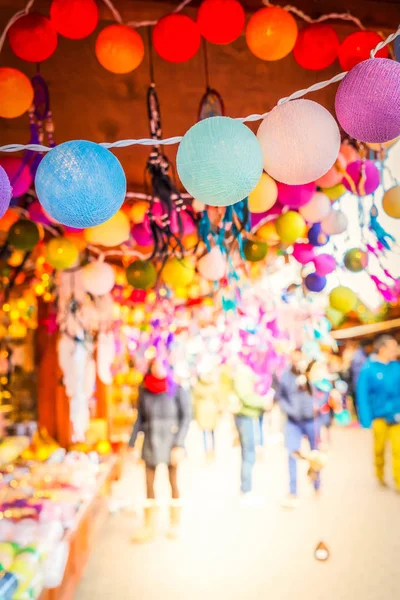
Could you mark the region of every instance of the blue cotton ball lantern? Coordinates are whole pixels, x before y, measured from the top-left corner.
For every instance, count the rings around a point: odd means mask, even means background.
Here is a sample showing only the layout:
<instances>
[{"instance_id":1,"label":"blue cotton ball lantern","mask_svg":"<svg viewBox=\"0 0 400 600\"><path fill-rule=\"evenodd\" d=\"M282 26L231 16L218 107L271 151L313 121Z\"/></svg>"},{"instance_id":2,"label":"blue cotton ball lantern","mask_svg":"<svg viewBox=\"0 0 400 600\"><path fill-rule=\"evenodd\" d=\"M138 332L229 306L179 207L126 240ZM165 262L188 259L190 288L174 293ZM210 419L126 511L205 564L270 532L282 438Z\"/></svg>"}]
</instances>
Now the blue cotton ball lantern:
<instances>
[{"instance_id":1,"label":"blue cotton ball lantern","mask_svg":"<svg viewBox=\"0 0 400 600\"><path fill-rule=\"evenodd\" d=\"M312 273L307 275L304 281L306 287L309 291L314 292L321 292L325 288L327 281L325 276L318 275L317 273Z\"/></svg>"},{"instance_id":2,"label":"blue cotton ball lantern","mask_svg":"<svg viewBox=\"0 0 400 600\"><path fill-rule=\"evenodd\" d=\"M40 202L47 214L63 225L81 229L95 226L103 223L112 217L120 208L124 201L126 193L126 177L120 162L110 151L93 142L77 140L64 143L56 147L47 153L39 165L35 180L36 193Z\"/></svg>"},{"instance_id":3,"label":"blue cotton ball lantern","mask_svg":"<svg viewBox=\"0 0 400 600\"><path fill-rule=\"evenodd\" d=\"M187 132L180 144L177 156L177 168L181 181L189 193L199 201L205 204L213 206L228 206L244 199L253 191L261 177L263 166L263 158L260 144L253 132L241 122L232 118L216 116L200 121Z\"/></svg>"}]
</instances>

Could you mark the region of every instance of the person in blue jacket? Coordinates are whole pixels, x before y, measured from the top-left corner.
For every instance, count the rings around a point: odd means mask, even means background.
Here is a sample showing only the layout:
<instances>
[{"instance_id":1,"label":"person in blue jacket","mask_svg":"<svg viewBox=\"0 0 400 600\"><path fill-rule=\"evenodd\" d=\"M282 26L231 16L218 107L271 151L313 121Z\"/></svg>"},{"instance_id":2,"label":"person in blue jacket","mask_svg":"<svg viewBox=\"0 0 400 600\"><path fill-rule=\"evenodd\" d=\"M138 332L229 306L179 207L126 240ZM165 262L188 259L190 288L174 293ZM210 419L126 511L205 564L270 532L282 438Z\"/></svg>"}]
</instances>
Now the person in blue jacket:
<instances>
[{"instance_id":1,"label":"person in blue jacket","mask_svg":"<svg viewBox=\"0 0 400 600\"><path fill-rule=\"evenodd\" d=\"M400 492L400 364L398 360L399 347L395 338L389 335L383 335L376 340L374 345L375 355L366 362L359 375L357 386L357 397L360 423L365 429L372 426L374 438L374 454L376 475L381 486L385 486L385 449L388 441L391 440L393 459L393 472L397 491Z\"/></svg>"}]
</instances>

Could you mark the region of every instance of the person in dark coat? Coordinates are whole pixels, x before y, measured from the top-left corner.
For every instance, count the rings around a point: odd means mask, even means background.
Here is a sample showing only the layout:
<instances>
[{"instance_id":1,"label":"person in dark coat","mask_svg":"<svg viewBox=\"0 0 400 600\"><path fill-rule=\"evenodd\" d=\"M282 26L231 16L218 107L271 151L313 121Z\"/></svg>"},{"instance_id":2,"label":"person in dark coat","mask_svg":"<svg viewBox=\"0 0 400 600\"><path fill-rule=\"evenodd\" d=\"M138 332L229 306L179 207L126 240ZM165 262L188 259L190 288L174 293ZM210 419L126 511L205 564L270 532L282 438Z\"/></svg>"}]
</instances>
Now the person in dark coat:
<instances>
[{"instance_id":1,"label":"person in dark coat","mask_svg":"<svg viewBox=\"0 0 400 600\"><path fill-rule=\"evenodd\" d=\"M156 525L158 510L155 496L154 483L157 466L162 463L167 463L172 494L172 500L170 510L170 524L169 537L176 537L179 531L181 507L180 494L177 481L179 464L184 456L185 441L191 421L191 406L188 393L180 386L174 382L167 379L167 372L162 362L155 358L150 364L139 393L137 419L130 439L129 446L134 448L139 432L144 433L144 440L142 454L146 469L146 481L147 499L144 513L145 519L143 528L138 531L134 538L135 542L143 542L151 540L156 535Z\"/></svg>"}]
</instances>

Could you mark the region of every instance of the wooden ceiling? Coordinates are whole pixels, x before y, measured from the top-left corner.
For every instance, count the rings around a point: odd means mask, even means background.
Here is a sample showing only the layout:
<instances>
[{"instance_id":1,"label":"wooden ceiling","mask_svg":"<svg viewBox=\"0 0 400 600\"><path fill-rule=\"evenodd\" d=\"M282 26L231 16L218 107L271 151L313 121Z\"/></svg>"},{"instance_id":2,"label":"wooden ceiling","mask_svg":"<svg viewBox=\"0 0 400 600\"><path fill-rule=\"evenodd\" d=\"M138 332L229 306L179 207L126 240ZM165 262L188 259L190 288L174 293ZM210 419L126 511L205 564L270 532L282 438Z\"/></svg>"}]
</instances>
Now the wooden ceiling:
<instances>
[{"instance_id":1,"label":"wooden ceiling","mask_svg":"<svg viewBox=\"0 0 400 600\"><path fill-rule=\"evenodd\" d=\"M96 34L84 40L74 42L60 37L56 53L41 66L41 73L49 84L57 143L72 139L88 139L98 142L148 136L146 93L149 82L148 51L141 66L129 75L114 75L104 70L97 61L94 50ZM234 43L227 46L208 45L210 84L223 96L227 115L235 117L270 110L280 98L341 71L338 63L322 72L310 72L299 67L291 55L279 62L265 63L250 54L243 35ZM155 79L161 105L163 132L166 137L182 134L196 121L199 103L205 89L204 65L202 51L190 61L181 65L168 64L155 56ZM294 4L313 17L329 12L350 12L359 17L367 26L386 33L393 30L400 21L400 0L377 1L363 0L292 0ZM169 0L151 1L113 0L125 20L156 19L172 10L178 4ZM148 148L132 147L115 151L126 171L130 190L143 190L144 172ZM29 137L28 118L24 116L13 120L0 119L0 144L13 143L26 143ZM35 65L25 63L14 56L6 42L0 58L0 66L15 66L31 77L35 72ZM2 28L13 13L25 5L26 0L0 0L0 27ZM332 110L336 85L314 94L312 98ZM337 22L337 30L341 38L356 30L354 24ZM108 9L101 3L101 20L98 30L113 21ZM36 0L34 9L48 15L50 0ZM249 12L261 7L261 0L244 0L243 4ZM197 0L184 12L195 17ZM169 157L174 161L176 148L171 146L167 151ZM145 39L148 31L141 28L141 33ZM287 2L276 1L283 6Z\"/></svg>"}]
</instances>

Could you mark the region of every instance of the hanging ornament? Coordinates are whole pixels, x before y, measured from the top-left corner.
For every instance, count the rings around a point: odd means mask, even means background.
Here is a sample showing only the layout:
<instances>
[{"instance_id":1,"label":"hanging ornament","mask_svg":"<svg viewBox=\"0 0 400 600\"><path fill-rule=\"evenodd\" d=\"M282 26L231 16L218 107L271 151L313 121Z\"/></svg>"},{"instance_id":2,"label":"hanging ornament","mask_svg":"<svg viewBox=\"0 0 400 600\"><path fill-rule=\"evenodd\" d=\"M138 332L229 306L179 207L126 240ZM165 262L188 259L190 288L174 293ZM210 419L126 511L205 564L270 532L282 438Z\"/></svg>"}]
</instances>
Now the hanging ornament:
<instances>
[{"instance_id":1,"label":"hanging ornament","mask_svg":"<svg viewBox=\"0 0 400 600\"><path fill-rule=\"evenodd\" d=\"M0 67L0 117L7 118L15 118L20 116L29 110L33 100L34 94L30 80L20 71L16 69L5 67Z\"/></svg>"},{"instance_id":2,"label":"hanging ornament","mask_svg":"<svg viewBox=\"0 0 400 600\"><path fill-rule=\"evenodd\" d=\"M344 314L347 314L352 311L356 307L357 303L357 297L353 290L345 286L338 286L333 289L330 294L329 299L331 307L336 310Z\"/></svg>"},{"instance_id":3,"label":"hanging ornament","mask_svg":"<svg viewBox=\"0 0 400 600\"><path fill-rule=\"evenodd\" d=\"M324 542L320 542L317 546L316 550L315 551L315 556L316 560L324 562L328 560L330 555L327 547Z\"/></svg>"},{"instance_id":4,"label":"hanging ornament","mask_svg":"<svg viewBox=\"0 0 400 600\"><path fill-rule=\"evenodd\" d=\"M327 172L326 174L316 180L316 185L321 188L329 188L333 187L337 185L341 182L344 172L346 168L347 162L343 154L339 153L339 154L335 163Z\"/></svg>"},{"instance_id":5,"label":"hanging ornament","mask_svg":"<svg viewBox=\"0 0 400 600\"><path fill-rule=\"evenodd\" d=\"M128 240L130 236L130 224L127 215L121 210L120 210L105 222L96 226L85 230L84 234L85 238L88 243L95 244L107 247L113 247L118 246Z\"/></svg>"},{"instance_id":6,"label":"hanging ornament","mask_svg":"<svg viewBox=\"0 0 400 600\"><path fill-rule=\"evenodd\" d=\"M347 192L345 191L347 191L345 187L342 183L330 188L322 188L322 192L333 202L337 200Z\"/></svg>"},{"instance_id":7,"label":"hanging ornament","mask_svg":"<svg viewBox=\"0 0 400 600\"><path fill-rule=\"evenodd\" d=\"M197 22L201 34L208 42L220 45L232 43L241 35L245 25L245 12L241 4L238 0L204 0L199 8L197 16Z\"/></svg>"},{"instance_id":8,"label":"hanging ornament","mask_svg":"<svg viewBox=\"0 0 400 600\"><path fill-rule=\"evenodd\" d=\"M385 192L382 203L382 207L385 213L389 216L396 219L400 219L400 185L396 185L391 188Z\"/></svg>"},{"instance_id":9,"label":"hanging ornament","mask_svg":"<svg viewBox=\"0 0 400 600\"><path fill-rule=\"evenodd\" d=\"M292 255L300 264L305 265L311 262L315 259L315 252L314 248L311 244L303 243L295 243L293 247L293 251Z\"/></svg>"},{"instance_id":10,"label":"hanging ornament","mask_svg":"<svg viewBox=\"0 0 400 600\"><path fill-rule=\"evenodd\" d=\"M312 246L319 247L326 245L329 241L329 237L322 229L320 223L316 223L309 229L308 234L308 238L309 242Z\"/></svg>"},{"instance_id":11,"label":"hanging ornament","mask_svg":"<svg viewBox=\"0 0 400 600\"><path fill-rule=\"evenodd\" d=\"M12 156L2 156L0 159L0 165L6 173L10 182L12 189L12 197L20 197L27 193L32 184L32 175L28 164L23 158Z\"/></svg>"},{"instance_id":12,"label":"hanging ornament","mask_svg":"<svg viewBox=\"0 0 400 600\"><path fill-rule=\"evenodd\" d=\"M321 70L330 66L337 59L340 44L338 36L333 27L324 23L315 23L305 26L300 30L293 51L293 55L297 63L305 69L314 70Z\"/></svg>"},{"instance_id":13,"label":"hanging ornament","mask_svg":"<svg viewBox=\"0 0 400 600\"><path fill-rule=\"evenodd\" d=\"M316 223L320 222L330 214L331 210L331 202L327 195L321 192L315 192L309 202L299 208L299 212L308 223Z\"/></svg>"},{"instance_id":14,"label":"hanging ornament","mask_svg":"<svg viewBox=\"0 0 400 600\"><path fill-rule=\"evenodd\" d=\"M197 264L197 269L201 276L210 281L218 281L227 275L227 261L225 257L218 246L214 246L210 251L201 258L199 260Z\"/></svg>"},{"instance_id":15,"label":"hanging ornament","mask_svg":"<svg viewBox=\"0 0 400 600\"><path fill-rule=\"evenodd\" d=\"M294 209L297 209L307 204L312 198L316 190L316 186L314 182L301 185L290 185L278 182L278 200L283 206L287 206Z\"/></svg>"},{"instance_id":16,"label":"hanging ornament","mask_svg":"<svg viewBox=\"0 0 400 600\"><path fill-rule=\"evenodd\" d=\"M36 224L26 219L19 219L10 228L7 240L8 242L14 249L30 251L38 244L40 237L38 228Z\"/></svg>"},{"instance_id":17,"label":"hanging ornament","mask_svg":"<svg viewBox=\"0 0 400 600\"><path fill-rule=\"evenodd\" d=\"M244 244L243 252L245 257L247 261L252 262L257 262L262 261L266 257L268 250L268 246L265 242L261 241L253 240L246 240Z\"/></svg>"},{"instance_id":18,"label":"hanging ornament","mask_svg":"<svg viewBox=\"0 0 400 600\"><path fill-rule=\"evenodd\" d=\"M131 207L129 215L132 223L137 224L143 223L144 220L149 208L149 202L145 201L137 201Z\"/></svg>"},{"instance_id":19,"label":"hanging ornament","mask_svg":"<svg viewBox=\"0 0 400 600\"><path fill-rule=\"evenodd\" d=\"M355 273L363 271L368 265L368 253L360 248L352 248L345 253L344 260L344 264L347 269L352 272Z\"/></svg>"},{"instance_id":20,"label":"hanging ornament","mask_svg":"<svg viewBox=\"0 0 400 600\"><path fill-rule=\"evenodd\" d=\"M67 38L75 40L85 38L91 34L96 29L99 19L99 12L95 0L52 0L50 11L50 18L53 26L59 34Z\"/></svg>"},{"instance_id":21,"label":"hanging ornament","mask_svg":"<svg viewBox=\"0 0 400 600\"><path fill-rule=\"evenodd\" d=\"M256 232L257 237L265 241L269 246L278 244L280 242L280 238L277 232L276 227L276 220L268 221L259 227Z\"/></svg>"},{"instance_id":22,"label":"hanging ornament","mask_svg":"<svg viewBox=\"0 0 400 600\"><path fill-rule=\"evenodd\" d=\"M278 187L275 181L266 173L262 173L260 180L254 190L249 194L248 201L248 205L250 212L258 214L268 211L276 202L278 195Z\"/></svg>"},{"instance_id":23,"label":"hanging ornament","mask_svg":"<svg viewBox=\"0 0 400 600\"><path fill-rule=\"evenodd\" d=\"M306 287L309 291L314 292L321 292L325 288L327 281L325 276L320 275L316 273L312 273L307 275L304 281Z\"/></svg>"},{"instance_id":24,"label":"hanging ornament","mask_svg":"<svg viewBox=\"0 0 400 600\"><path fill-rule=\"evenodd\" d=\"M321 224L321 228L324 233L330 236L333 235L337 235L343 233L347 229L348 225L348 217L343 211L339 210L331 210L329 214L322 220Z\"/></svg>"},{"instance_id":25,"label":"hanging ornament","mask_svg":"<svg viewBox=\"0 0 400 600\"><path fill-rule=\"evenodd\" d=\"M251 52L257 57L263 60L270 61L280 60L289 54L293 49L296 42L298 31L297 25L293 16L281 7L267 7L261 9L254 13L247 24L246 33L246 38L247 44Z\"/></svg>"},{"instance_id":26,"label":"hanging ornament","mask_svg":"<svg viewBox=\"0 0 400 600\"><path fill-rule=\"evenodd\" d=\"M198 115L198 121L211 117L220 116L224 116L225 112L224 105L222 98L216 90L212 89L207 86L207 90L203 96L200 102L199 110Z\"/></svg>"},{"instance_id":27,"label":"hanging ornament","mask_svg":"<svg viewBox=\"0 0 400 600\"><path fill-rule=\"evenodd\" d=\"M95 50L97 59L104 68L113 73L120 74L130 73L140 65L144 56L144 46L142 38L137 31L127 26L120 24L111 25L102 30L97 37Z\"/></svg>"},{"instance_id":28,"label":"hanging ornament","mask_svg":"<svg viewBox=\"0 0 400 600\"><path fill-rule=\"evenodd\" d=\"M152 38L154 49L160 57L169 62L176 63L186 62L195 56L200 48L201 38L198 25L189 17L180 13L174 13L162 17L156 24L153 30Z\"/></svg>"},{"instance_id":29,"label":"hanging ornament","mask_svg":"<svg viewBox=\"0 0 400 600\"><path fill-rule=\"evenodd\" d=\"M336 269L337 265L336 259L332 256L328 254L318 254L313 260L315 270L318 275L325 276L332 273Z\"/></svg>"},{"instance_id":30,"label":"hanging ornament","mask_svg":"<svg viewBox=\"0 0 400 600\"><path fill-rule=\"evenodd\" d=\"M78 249L72 241L63 237L55 237L46 244L46 261L56 269L64 270L73 267L77 262L79 255Z\"/></svg>"},{"instance_id":31,"label":"hanging ornament","mask_svg":"<svg viewBox=\"0 0 400 600\"><path fill-rule=\"evenodd\" d=\"M57 47L57 34L50 20L44 16L37 13L33 12L19 18L10 28L8 32L8 37L11 48L18 58L29 62L38 63L45 61L54 53Z\"/></svg>"},{"instance_id":32,"label":"hanging ornament","mask_svg":"<svg viewBox=\"0 0 400 600\"><path fill-rule=\"evenodd\" d=\"M179 259L175 257L171 257L166 262L161 273L161 277L165 284L166 284L173 288L180 288L188 286L194 280L195 270L192 262L187 259Z\"/></svg>"},{"instance_id":33,"label":"hanging ornament","mask_svg":"<svg viewBox=\"0 0 400 600\"><path fill-rule=\"evenodd\" d=\"M370 160L358 160L348 164L342 182L346 189L354 194L361 196L364 196L372 194L376 191L380 184L380 173L374 161Z\"/></svg>"},{"instance_id":34,"label":"hanging ornament","mask_svg":"<svg viewBox=\"0 0 400 600\"><path fill-rule=\"evenodd\" d=\"M129 284L136 289L143 290L147 290L153 287L157 280L157 273L153 264L149 261L135 260L126 268L126 278Z\"/></svg>"},{"instance_id":35,"label":"hanging ornament","mask_svg":"<svg viewBox=\"0 0 400 600\"><path fill-rule=\"evenodd\" d=\"M102 261L98 261L87 264L81 271L84 289L93 296L102 296L110 292L115 284L115 272L112 266Z\"/></svg>"},{"instance_id":36,"label":"hanging ornament","mask_svg":"<svg viewBox=\"0 0 400 600\"><path fill-rule=\"evenodd\" d=\"M302 216L298 213L294 211L288 211L280 216L276 221L276 230L282 242L287 244L291 244L295 242L299 239L304 238L306 234L306 224Z\"/></svg>"},{"instance_id":37,"label":"hanging ornament","mask_svg":"<svg viewBox=\"0 0 400 600\"><path fill-rule=\"evenodd\" d=\"M358 64L370 58L370 52L382 41L382 37L377 32L359 31L348 36L341 44L338 55L340 65L343 71L349 71ZM388 58L388 48L385 47L377 52L376 57L381 58Z\"/></svg>"}]
</instances>

